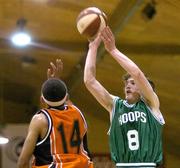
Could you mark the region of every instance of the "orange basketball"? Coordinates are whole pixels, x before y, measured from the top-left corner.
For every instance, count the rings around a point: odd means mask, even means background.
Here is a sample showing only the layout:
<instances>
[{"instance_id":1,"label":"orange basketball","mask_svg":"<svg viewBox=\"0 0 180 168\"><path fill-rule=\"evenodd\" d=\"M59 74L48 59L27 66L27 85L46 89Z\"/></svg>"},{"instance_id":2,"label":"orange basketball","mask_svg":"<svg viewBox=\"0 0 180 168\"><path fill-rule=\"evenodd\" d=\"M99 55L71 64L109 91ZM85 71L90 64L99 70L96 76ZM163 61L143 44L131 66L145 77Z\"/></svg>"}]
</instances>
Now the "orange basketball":
<instances>
[{"instance_id":1,"label":"orange basketball","mask_svg":"<svg viewBox=\"0 0 180 168\"><path fill-rule=\"evenodd\" d=\"M78 16L76 22L77 24L77 28L80 34L86 37L91 40L92 39L94 39L99 32L106 27L107 23L107 18L104 12L99 9L96 7L88 7L81 11Z\"/></svg>"}]
</instances>

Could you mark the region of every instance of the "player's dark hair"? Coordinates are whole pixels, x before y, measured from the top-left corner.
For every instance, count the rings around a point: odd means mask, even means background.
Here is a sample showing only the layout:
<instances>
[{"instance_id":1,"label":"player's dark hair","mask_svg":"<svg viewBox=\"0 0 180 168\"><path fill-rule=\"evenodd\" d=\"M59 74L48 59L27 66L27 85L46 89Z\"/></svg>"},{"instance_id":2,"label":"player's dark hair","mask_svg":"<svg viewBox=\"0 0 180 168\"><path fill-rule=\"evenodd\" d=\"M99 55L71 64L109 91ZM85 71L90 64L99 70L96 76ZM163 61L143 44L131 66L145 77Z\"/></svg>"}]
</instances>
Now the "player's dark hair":
<instances>
[{"instance_id":1,"label":"player's dark hair","mask_svg":"<svg viewBox=\"0 0 180 168\"><path fill-rule=\"evenodd\" d=\"M126 81L132 76L128 73L124 74L122 77L123 81ZM153 81L149 79L150 78L145 75L153 90L155 90L155 85Z\"/></svg>"},{"instance_id":2,"label":"player's dark hair","mask_svg":"<svg viewBox=\"0 0 180 168\"><path fill-rule=\"evenodd\" d=\"M66 85L62 80L55 78L51 78L47 80L43 83L41 91L43 98L45 99L47 104L48 104L47 102L51 102L54 103L59 102L63 100L67 94L67 89Z\"/></svg>"}]
</instances>

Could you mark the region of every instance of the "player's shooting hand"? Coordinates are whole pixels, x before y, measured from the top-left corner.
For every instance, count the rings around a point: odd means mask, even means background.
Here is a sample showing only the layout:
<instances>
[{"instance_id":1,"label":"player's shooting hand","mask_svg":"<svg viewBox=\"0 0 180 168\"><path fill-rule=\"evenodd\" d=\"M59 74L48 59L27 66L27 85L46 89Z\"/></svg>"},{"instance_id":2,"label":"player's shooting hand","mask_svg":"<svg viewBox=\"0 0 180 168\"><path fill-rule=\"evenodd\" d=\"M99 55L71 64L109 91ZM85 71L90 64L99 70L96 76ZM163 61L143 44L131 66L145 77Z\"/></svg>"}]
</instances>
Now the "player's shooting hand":
<instances>
[{"instance_id":1,"label":"player's shooting hand","mask_svg":"<svg viewBox=\"0 0 180 168\"><path fill-rule=\"evenodd\" d=\"M114 51L112 50L116 49L115 42L115 38L110 28L108 27L110 26L108 26L104 28L101 33L101 38L104 43L105 47L105 49L109 52Z\"/></svg>"},{"instance_id":2,"label":"player's shooting hand","mask_svg":"<svg viewBox=\"0 0 180 168\"><path fill-rule=\"evenodd\" d=\"M56 59L56 64L55 64L52 62L50 62L50 68L48 68L47 72L47 76L48 80L50 78L59 78L61 73L62 73L63 69L63 64L61 60L62 59Z\"/></svg>"},{"instance_id":3,"label":"player's shooting hand","mask_svg":"<svg viewBox=\"0 0 180 168\"><path fill-rule=\"evenodd\" d=\"M96 38L93 40L89 40L89 48L93 47L98 48L102 40L101 41L100 34L98 34Z\"/></svg>"}]
</instances>

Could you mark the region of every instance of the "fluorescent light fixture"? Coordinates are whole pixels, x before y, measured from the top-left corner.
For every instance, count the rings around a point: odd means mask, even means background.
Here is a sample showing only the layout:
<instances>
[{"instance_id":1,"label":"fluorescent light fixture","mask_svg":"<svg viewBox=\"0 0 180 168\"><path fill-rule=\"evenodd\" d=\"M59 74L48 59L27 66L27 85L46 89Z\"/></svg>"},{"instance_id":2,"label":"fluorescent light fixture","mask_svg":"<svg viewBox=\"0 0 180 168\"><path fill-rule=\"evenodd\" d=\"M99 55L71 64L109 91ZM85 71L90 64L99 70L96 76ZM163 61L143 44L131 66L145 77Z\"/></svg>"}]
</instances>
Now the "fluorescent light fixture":
<instances>
[{"instance_id":1,"label":"fluorescent light fixture","mask_svg":"<svg viewBox=\"0 0 180 168\"><path fill-rule=\"evenodd\" d=\"M21 32L17 32L19 33L15 33L11 38L11 40L13 43L14 44L18 46L25 46L29 44L30 44L31 40L31 38L27 33Z\"/></svg>"},{"instance_id":2,"label":"fluorescent light fixture","mask_svg":"<svg viewBox=\"0 0 180 168\"><path fill-rule=\"evenodd\" d=\"M9 141L9 139L4 137L0 136L0 145L3 144L7 144Z\"/></svg>"}]
</instances>

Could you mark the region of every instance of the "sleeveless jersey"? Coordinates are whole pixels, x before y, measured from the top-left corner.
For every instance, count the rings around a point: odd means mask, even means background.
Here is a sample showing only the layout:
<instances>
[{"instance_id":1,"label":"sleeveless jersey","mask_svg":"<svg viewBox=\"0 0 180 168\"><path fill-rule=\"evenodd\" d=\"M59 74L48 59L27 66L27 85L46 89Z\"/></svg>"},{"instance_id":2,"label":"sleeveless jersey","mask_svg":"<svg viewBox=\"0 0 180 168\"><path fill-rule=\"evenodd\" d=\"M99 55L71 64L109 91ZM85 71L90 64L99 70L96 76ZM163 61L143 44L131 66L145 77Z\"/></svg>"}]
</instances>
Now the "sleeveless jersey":
<instances>
[{"instance_id":1,"label":"sleeveless jersey","mask_svg":"<svg viewBox=\"0 0 180 168\"><path fill-rule=\"evenodd\" d=\"M162 163L162 125L164 124L164 120L158 119L154 116L150 109L142 100L132 105L128 104L126 100L123 100L119 98L115 98L115 102L112 117L109 140L112 160L115 162L117 167L128 167L132 166L153 167Z\"/></svg>"},{"instance_id":2,"label":"sleeveless jersey","mask_svg":"<svg viewBox=\"0 0 180 168\"><path fill-rule=\"evenodd\" d=\"M83 147L83 138L87 131L87 125L85 120L82 114L79 109L73 105L68 105L64 110L60 110L52 108L48 109L43 109L38 113L43 113L46 117L48 121L48 130L46 136L36 144L34 152L33 168L89 168L91 164L90 159L87 154Z\"/></svg>"}]
</instances>

